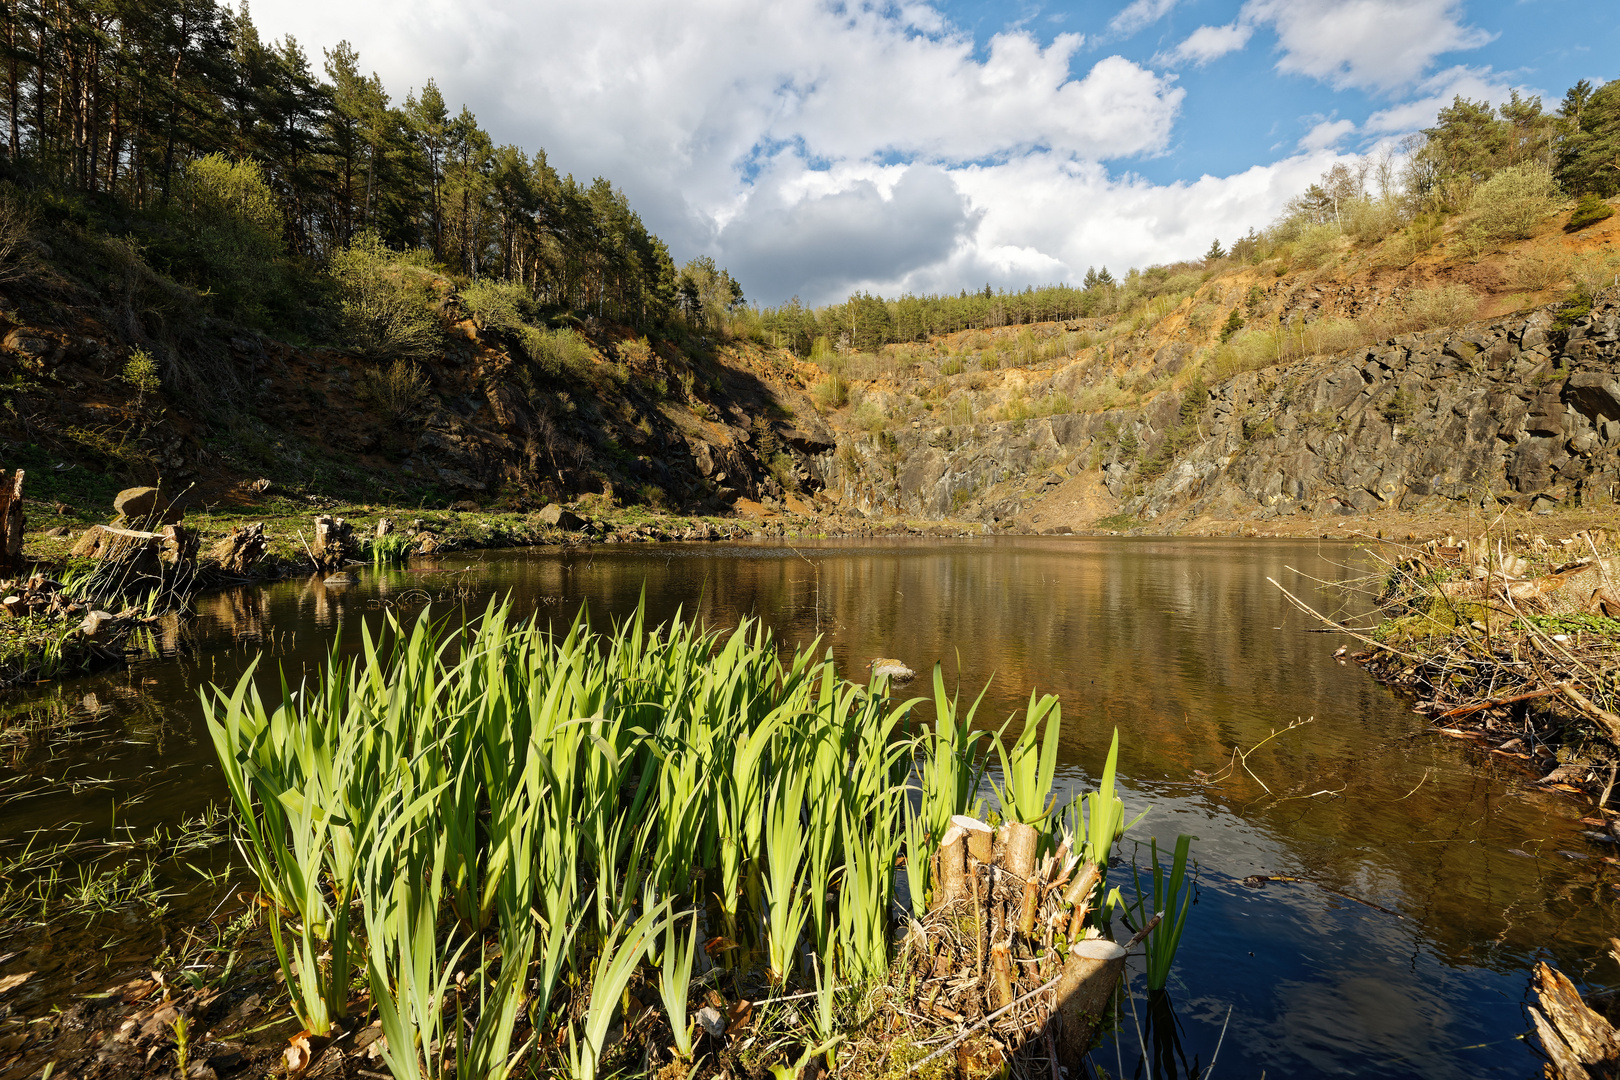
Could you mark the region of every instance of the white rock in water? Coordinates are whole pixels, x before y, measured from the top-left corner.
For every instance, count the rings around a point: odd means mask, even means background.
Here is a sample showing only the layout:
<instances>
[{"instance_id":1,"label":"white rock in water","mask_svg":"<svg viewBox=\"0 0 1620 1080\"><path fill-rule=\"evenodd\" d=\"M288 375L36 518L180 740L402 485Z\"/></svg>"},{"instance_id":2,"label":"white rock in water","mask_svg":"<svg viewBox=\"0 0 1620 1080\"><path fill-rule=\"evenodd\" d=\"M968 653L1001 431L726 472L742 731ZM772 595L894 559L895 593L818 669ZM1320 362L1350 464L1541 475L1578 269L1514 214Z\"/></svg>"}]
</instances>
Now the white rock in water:
<instances>
[{"instance_id":1,"label":"white rock in water","mask_svg":"<svg viewBox=\"0 0 1620 1080\"><path fill-rule=\"evenodd\" d=\"M875 658L869 665L874 676L886 676L896 681L904 681L915 677L915 672L901 661L890 658Z\"/></svg>"}]
</instances>

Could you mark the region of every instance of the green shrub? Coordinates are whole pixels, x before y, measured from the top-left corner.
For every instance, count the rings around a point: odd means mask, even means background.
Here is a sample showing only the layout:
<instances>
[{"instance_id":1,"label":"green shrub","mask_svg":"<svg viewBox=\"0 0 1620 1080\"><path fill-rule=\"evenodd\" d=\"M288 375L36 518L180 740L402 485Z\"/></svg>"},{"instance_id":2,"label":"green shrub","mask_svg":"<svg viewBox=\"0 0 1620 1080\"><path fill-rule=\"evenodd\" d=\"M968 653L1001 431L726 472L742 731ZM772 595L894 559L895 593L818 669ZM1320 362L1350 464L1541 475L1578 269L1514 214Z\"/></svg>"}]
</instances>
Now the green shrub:
<instances>
[{"instance_id":1,"label":"green shrub","mask_svg":"<svg viewBox=\"0 0 1620 1080\"><path fill-rule=\"evenodd\" d=\"M779 450L765 458L768 470L786 492L798 492L800 484L797 465L788 453Z\"/></svg>"},{"instance_id":2,"label":"green shrub","mask_svg":"<svg viewBox=\"0 0 1620 1080\"><path fill-rule=\"evenodd\" d=\"M1591 252L1574 259L1571 265L1571 275L1577 291L1590 297L1595 297L1597 293L1616 284L1616 277L1620 275L1620 255L1608 253Z\"/></svg>"},{"instance_id":3,"label":"green shrub","mask_svg":"<svg viewBox=\"0 0 1620 1080\"><path fill-rule=\"evenodd\" d=\"M1302 230L1294 249L1294 261L1297 265L1314 268L1330 263L1336 257L1345 237L1337 226L1330 224L1315 224Z\"/></svg>"},{"instance_id":4,"label":"green shrub","mask_svg":"<svg viewBox=\"0 0 1620 1080\"><path fill-rule=\"evenodd\" d=\"M566 328L546 332L525 325L520 332L521 345L531 360L552 378L570 381L591 381L594 369L594 352L588 342L573 330Z\"/></svg>"},{"instance_id":5,"label":"green shrub","mask_svg":"<svg viewBox=\"0 0 1620 1080\"><path fill-rule=\"evenodd\" d=\"M359 393L363 400L369 401L388 419L396 421L408 420L416 416L427 406L432 396L428 378L413 362L401 359L393 361L387 368L375 368L364 371L359 380Z\"/></svg>"},{"instance_id":6,"label":"green shrub","mask_svg":"<svg viewBox=\"0 0 1620 1080\"><path fill-rule=\"evenodd\" d=\"M533 301L527 290L518 283L480 279L470 284L460 292L462 303L481 329L511 332L520 332L533 312Z\"/></svg>"},{"instance_id":7,"label":"green shrub","mask_svg":"<svg viewBox=\"0 0 1620 1080\"><path fill-rule=\"evenodd\" d=\"M852 420L854 426L870 431L878 431L888 426L888 419L883 410L875 401L868 400L863 402L856 410Z\"/></svg>"},{"instance_id":8,"label":"green shrub","mask_svg":"<svg viewBox=\"0 0 1620 1080\"><path fill-rule=\"evenodd\" d=\"M1552 174L1543 164L1527 163L1500 170L1476 189L1469 203L1470 220L1466 234L1471 243L1492 245L1515 239L1528 239L1538 223L1556 208L1557 186Z\"/></svg>"},{"instance_id":9,"label":"green shrub","mask_svg":"<svg viewBox=\"0 0 1620 1080\"><path fill-rule=\"evenodd\" d=\"M849 384L840 371L835 368L826 377L815 384L811 392L813 400L817 407L823 409L840 409L849 403Z\"/></svg>"},{"instance_id":10,"label":"green shrub","mask_svg":"<svg viewBox=\"0 0 1620 1080\"><path fill-rule=\"evenodd\" d=\"M1478 296L1469 288L1461 283L1411 290L1403 302L1403 311L1407 321L1414 329L1424 329L1461 324L1472 320L1478 313Z\"/></svg>"},{"instance_id":11,"label":"green shrub","mask_svg":"<svg viewBox=\"0 0 1620 1080\"><path fill-rule=\"evenodd\" d=\"M1238 308L1234 308L1229 315L1222 328L1219 337L1220 342L1224 344L1230 340L1232 336L1244 327L1245 323Z\"/></svg>"},{"instance_id":12,"label":"green shrub","mask_svg":"<svg viewBox=\"0 0 1620 1080\"><path fill-rule=\"evenodd\" d=\"M119 379L136 390L138 406L147 394L156 393L161 387L161 382L158 363L145 349L134 349L123 367Z\"/></svg>"},{"instance_id":13,"label":"green shrub","mask_svg":"<svg viewBox=\"0 0 1620 1080\"><path fill-rule=\"evenodd\" d=\"M1569 221L1565 226L1565 231L1574 232L1606 219L1614 215L1614 209L1594 192L1586 192L1581 197Z\"/></svg>"},{"instance_id":14,"label":"green shrub","mask_svg":"<svg viewBox=\"0 0 1620 1080\"><path fill-rule=\"evenodd\" d=\"M1213 365L1217 378L1225 378L1239 373L1277 364L1281 359L1279 335L1263 327L1251 327L1234 336L1217 350L1213 359Z\"/></svg>"},{"instance_id":15,"label":"green shrub","mask_svg":"<svg viewBox=\"0 0 1620 1080\"><path fill-rule=\"evenodd\" d=\"M1245 439L1251 441L1258 441L1275 437L1277 433L1277 427L1274 419L1269 416L1263 419L1251 417L1245 417L1242 423L1242 434Z\"/></svg>"},{"instance_id":16,"label":"green shrub","mask_svg":"<svg viewBox=\"0 0 1620 1080\"><path fill-rule=\"evenodd\" d=\"M1394 425L1409 422L1416 409L1416 401L1411 393L1403 389L1397 389L1379 407L1380 414Z\"/></svg>"},{"instance_id":17,"label":"green shrub","mask_svg":"<svg viewBox=\"0 0 1620 1080\"><path fill-rule=\"evenodd\" d=\"M191 162L180 176L177 187L179 216L187 250L174 254L176 276L210 293L220 314L251 323L262 323L284 289L282 219L273 193L258 164L251 160L236 162L216 152Z\"/></svg>"},{"instance_id":18,"label":"green shrub","mask_svg":"<svg viewBox=\"0 0 1620 1080\"><path fill-rule=\"evenodd\" d=\"M389 250L373 232L364 233L332 259L332 269L341 289L341 309L347 341L359 354L380 362L401 359L422 359L432 354L443 339L433 293L422 257Z\"/></svg>"},{"instance_id":19,"label":"green shrub","mask_svg":"<svg viewBox=\"0 0 1620 1080\"><path fill-rule=\"evenodd\" d=\"M1549 288L1568 277L1571 268L1569 258L1558 249L1541 248L1523 252L1508 264L1508 281L1515 287L1532 292L1539 292Z\"/></svg>"},{"instance_id":20,"label":"green shrub","mask_svg":"<svg viewBox=\"0 0 1620 1080\"><path fill-rule=\"evenodd\" d=\"M1392 199L1359 198L1347 201L1340 210L1344 232L1360 244L1370 244L1378 242L1399 231L1404 223L1400 205Z\"/></svg>"}]
</instances>

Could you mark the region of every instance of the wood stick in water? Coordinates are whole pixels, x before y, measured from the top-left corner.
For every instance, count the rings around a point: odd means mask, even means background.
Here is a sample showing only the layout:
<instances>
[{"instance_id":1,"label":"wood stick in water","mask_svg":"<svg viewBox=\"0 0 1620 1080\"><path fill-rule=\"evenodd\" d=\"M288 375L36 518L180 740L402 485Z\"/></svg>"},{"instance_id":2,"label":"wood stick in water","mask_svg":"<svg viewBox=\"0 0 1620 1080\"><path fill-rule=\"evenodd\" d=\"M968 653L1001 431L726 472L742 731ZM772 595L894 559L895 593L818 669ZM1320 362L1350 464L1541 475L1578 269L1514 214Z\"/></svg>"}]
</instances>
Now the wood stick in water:
<instances>
[{"instance_id":1,"label":"wood stick in water","mask_svg":"<svg viewBox=\"0 0 1620 1080\"><path fill-rule=\"evenodd\" d=\"M1490 699L1471 705L1456 708L1436 715L1434 719L1439 720L1463 716L1498 706L1559 694L1568 683L1560 683L1552 686L1521 694Z\"/></svg>"}]
</instances>

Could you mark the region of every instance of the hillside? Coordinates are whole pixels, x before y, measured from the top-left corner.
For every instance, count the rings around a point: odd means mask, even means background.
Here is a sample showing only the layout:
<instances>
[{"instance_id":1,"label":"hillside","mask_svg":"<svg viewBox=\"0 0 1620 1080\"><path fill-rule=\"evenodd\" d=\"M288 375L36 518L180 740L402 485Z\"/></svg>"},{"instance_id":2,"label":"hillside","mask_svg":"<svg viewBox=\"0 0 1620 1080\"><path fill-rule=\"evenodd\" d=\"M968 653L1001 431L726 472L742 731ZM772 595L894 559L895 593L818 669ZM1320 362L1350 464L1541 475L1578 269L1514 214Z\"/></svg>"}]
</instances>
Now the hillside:
<instances>
[{"instance_id":1,"label":"hillside","mask_svg":"<svg viewBox=\"0 0 1620 1080\"><path fill-rule=\"evenodd\" d=\"M750 339L671 326L664 335L567 315L537 327L502 315L467 279L421 266L406 267L434 312L433 339L414 362L385 364L350 349L297 345L206 317L190 294L65 223L33 228L30 251L0 287L3 464L29 470L34 527L104 518L119 487L156 483L201 505L243 511L315 500L524 513L551 502L585 502L592 510L742 516L781 529L839 532L905 525L1040 532L1088 529L1315 534L1334 529L1446 529L1448 520L1502 510L1580 515L1611 504L1620 476L1613 294L1587 311L1570 295L1620 271L1620 217L1566 234L1567 207L1531 239L1472 256L1454 234L1409 259L1386 244L1331 254L1314 266L1214 261L1190 285L1111 316L966 331L867 353L822 354L813 362ZM155 310L190 369L137 370Z\"/></svg>"},{"instance_id":2,"label":"hillside","mask_svg":"<svg viewBox=\"0 0 1620 1080\"><path fill-rule=\"evenodd\" d=\"M1255 265L1211 264L1188 294L1155 299L1128 315L959 333L838 363L820 390L848 403L829 414L841 448L821 459L832 503L870 514L970 518L1007 530L1051 532L1094 528L1316 534L1327 528L1445 527L1434 519L1500 511L1577 513L1611 505L1619 481L1620 407L1612 290L1593 307L1570 294L1589 295L1620 272L1620 217L1567 234L1568 206L1528 239L1485 254L1469 253L1455 230L1413 259L1398 249L1399 238L1301 269L1276 260Z\"/></svg>"}]
</instances>

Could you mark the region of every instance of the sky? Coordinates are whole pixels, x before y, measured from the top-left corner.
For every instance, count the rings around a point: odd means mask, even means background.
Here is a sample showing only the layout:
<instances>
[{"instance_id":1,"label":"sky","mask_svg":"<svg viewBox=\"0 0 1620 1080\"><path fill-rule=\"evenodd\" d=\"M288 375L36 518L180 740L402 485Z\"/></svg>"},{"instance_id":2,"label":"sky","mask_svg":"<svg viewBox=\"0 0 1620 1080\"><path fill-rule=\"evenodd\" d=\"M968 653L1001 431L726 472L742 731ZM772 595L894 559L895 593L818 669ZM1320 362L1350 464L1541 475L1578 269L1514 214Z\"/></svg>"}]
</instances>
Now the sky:
<instances>
[{"instance_id":1,"label":"sky","mask_svg":"<svg viewBox=\"0 0 1620 1080\"><path fill-rule=\"evenodd\" d=\"M889 295L1078 282L1090 266L1123 269L1195 257L1275 218L1286 202L1336 161L1389 152L1457 95L1500 102L1514 89L1555 107L1571 84L1620 77L1620 5L1611 0L1119 0L1107 2L731 0L253 0L251 14L266 38L292 34L314 59L344 39L359 49L362 69L378 72L396 102L433 77L453 110L465 103L497 142L544 150L558 172L612 180L679 261L710 254L740 280L750 301L825 303L859 290Z\"/></svg>"}]
</instances>

